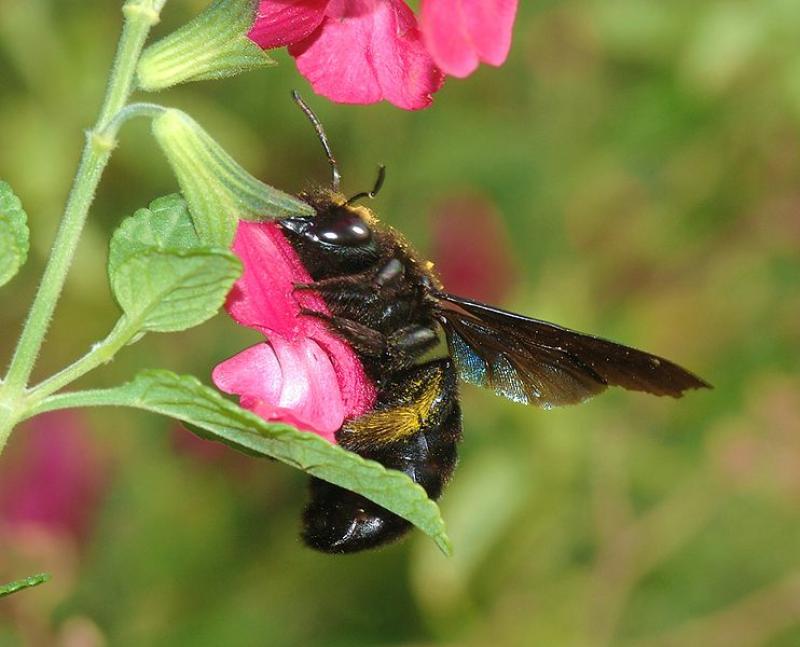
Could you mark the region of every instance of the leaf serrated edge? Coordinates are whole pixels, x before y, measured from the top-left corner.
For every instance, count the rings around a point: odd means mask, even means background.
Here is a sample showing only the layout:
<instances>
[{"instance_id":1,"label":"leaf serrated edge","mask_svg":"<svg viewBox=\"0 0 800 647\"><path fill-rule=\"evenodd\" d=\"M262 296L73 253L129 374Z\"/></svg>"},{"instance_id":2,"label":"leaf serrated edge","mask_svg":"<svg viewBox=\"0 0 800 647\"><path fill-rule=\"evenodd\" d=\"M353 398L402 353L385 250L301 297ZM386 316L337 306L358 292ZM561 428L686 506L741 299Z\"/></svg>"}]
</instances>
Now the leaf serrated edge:
<instances>
[{"instance_id":1,"label":"leaf serrated edge","mask_svg":"<svg viewBox=\"0 0 800 647\"><path fill-rule=\"evenodd\" d=\"M424 489L404 473L391 469L332 444L317 435L284 424L270 423L235 404L191 375L180 375L166 369L149 369L140 372L133 380L115 388L54 395L39 405L33 414L77 406L127 406L185 421L219 437L290 465L331 483L355 491L407 520L433 539L439 549L446 555L452 555L452 549L438 505L428 497ZM299 441L324 454L341 453L332 462L339 463L341 458L350 464L345 470L355 468L371 472L370 481L384 479L393 482L388 489L401 487L411 496L404 496L405 509L401 509L393 502L374 495L381 493L375 488L364 490L353 486L353 480L339 479L328 471L329 461L312 462L296 460L291 451L275 451ZM159 388L187 390L195 400L199 397L216 406L217 416L220 410L232 418L233 427L222 427L176 411L157 398L154 390Z\"/></svg>"},{"instance_id":2,"label":"leaf serrated edge","mask_svg":"<svg viewBox=\"0 0 800 647\"><path fill-rule=\"evenodd\" d=\"M362 457L330 443L313 433L296 429L287 425L268 423L253 413L238 406L201 382L195 376L182 376L160 369L152 369L139 374L155 381L165 378L174 386L183 387L182 379L186 379L206 396L224 409L251 424L257 429L279 434L300 435L303 441L309 444L343 453L351 460L374 472L387 475L393 480L405 481L404 486L408 486L420 496L414 501L408 502L412 508L426 508L430 511L435 510L435 520L432 526L418 524L411 514L386 505L380 501L375 501L411 522L432 538L443 553L447 555L452 554L452 546L446 534L444 526L437 504L430 499L424 489L404 473L388 469L380 463ZM317 470L316 465L287 460L288 457L272 455L277 459L291 464L314 476L329 480ZM329 481L337 485L347 488L348 484L335 481ZM373 500L366 492L359 493Z\"/></svg>"},{"instance_id":3,"label":"leaf serrated edge","mask_svg":"<svg viewBox=\"0 0 800 647\"><path fill-rule=\"evenodd\" d=\"M152 332L177 332L200 324L210 319L222 305L232 285L240 275L242 270L241 262L232 252L213 247L199 247L183 250L164 248L151 248L133 254L117 265L110 278L112 293L125 314L135 320L141 322L142 330ZM224 276L218 275L219 288L203 291L203 299L213 292L218 298L214 299L214 306L209 308L211 314L200 320L180 327L156 328L148 327L147 322L152 313L157 310L169 294L181 289L181 284L192 278L207 272L207 267L196 267L191 272L181 275L180 279L161 290L149 304L135 312L126 306L120 298L121 282L126 279L125 267L137 262L156 256L164 258L204 258L208 261L225 260L227 270Z\"/></svg>"},{"instance_id":4,"label":"leaf serrated edge","mask_svg":"<svg viewBox=\"0 0 800 647\"><path fill-rule=\"evenodd\" d=\"M30 248L30 236L28 226L28 217L19 198L7 182L0 180L0 226L4 222L8 223L9 234L12 241L12 250L14 254L13 264L9 264L6 277L0 276L0 286L4 285L14 277L22 266L26 263Z\"/></svg>"},{"instance_id":5,"label":"leaf serrated edge","mask_svg":"<svg viewBox=\"0 0 800 647\"><path fill-rule=\"evenodd\" d=\"M206 250L225 250L202 244L196 233L186 201L178 193L172 193L155 199L146 207L138 209L131 215L123 219L112 235L109 245L108 268L109 277L124 262L132 255L146 249L158 249L171 250L199 248ZM188 225L194 233L194 239L191 244L180 248L171 246L163 241L157 240L156 231L153 221L161 221L171 213L175 213L174 229L181 226ZM138 228L148 226L148 232L153 235L154 240L144 240L136 235L142 231ZM126 253L124 248L131 243L140 247ZM186 223L180 222L184 216Z\"/></svg>"}]
</instances>

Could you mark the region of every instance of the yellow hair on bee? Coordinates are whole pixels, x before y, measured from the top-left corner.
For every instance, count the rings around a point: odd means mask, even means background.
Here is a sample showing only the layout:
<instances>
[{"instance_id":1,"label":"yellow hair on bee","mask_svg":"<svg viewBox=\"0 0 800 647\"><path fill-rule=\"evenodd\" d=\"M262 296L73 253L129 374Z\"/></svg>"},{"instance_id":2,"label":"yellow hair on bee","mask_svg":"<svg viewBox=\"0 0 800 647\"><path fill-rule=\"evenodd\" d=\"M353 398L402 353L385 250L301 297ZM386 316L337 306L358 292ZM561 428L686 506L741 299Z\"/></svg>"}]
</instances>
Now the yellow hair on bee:
<instances>
[{"instance_id":1,"label":"yellow hair on bee","mask_svg":"<svg viewBox=\"0 0 800 647\"><path fill-rule=\"evenodd\" d=\"M418 380L411 383L409 391L420 394L408 404L385 410L381 410L368 413L345 425L348 435L356 445L366 444L379 446L393 443L412 436L425 426L437 399L440 396L443 384L443 373L439 370L427 381ZM363 443L357 442L363 438Z\"/></svg>"}]
</instances>

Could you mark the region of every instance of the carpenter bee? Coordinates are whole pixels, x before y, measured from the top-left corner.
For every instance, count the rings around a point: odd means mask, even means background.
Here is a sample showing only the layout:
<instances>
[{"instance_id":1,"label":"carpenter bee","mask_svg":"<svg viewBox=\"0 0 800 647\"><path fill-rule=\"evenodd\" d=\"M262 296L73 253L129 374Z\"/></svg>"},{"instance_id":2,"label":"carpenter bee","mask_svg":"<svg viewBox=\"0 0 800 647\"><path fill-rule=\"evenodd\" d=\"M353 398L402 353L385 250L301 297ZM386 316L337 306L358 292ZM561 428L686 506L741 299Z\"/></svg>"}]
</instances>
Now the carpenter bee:
<instances>
[{"instance_id":1,"label":"carpenter bee","mask_svg":"<svg viewBox=\"0 0 800 647\"><path fill-rule=\"evenodd\" d=\"M313 124L333 170L332 189L303 193L299 196L315 209L315 216L289 217L277 221L314 282L295 288L318 292L331 312L303 312L324 319L330 329L351 345L377 389L377 400L371 412L345 422L335 436L340 446L408 475L436 500L455 467L461 430L461 414L458 396L458 381L493 389L499 396L546 409L581 402L612 386L679 398L686 390L710 386L705 381L664 358L448 293L435 274L431 264L420 259L399 232L380 224L371 211L355 202L376 195L386 175L382 166L373 190L346 199L338 192L340 174L321 124L296 92L292 96ZM348 553L375 547L398 538L410 529L409 522L357 494L318 479L312 479L310 502L304 512L302 538L311 548L330 553ZM434 353L443 336L448 352Z\"/></svg>"}]
</instances>

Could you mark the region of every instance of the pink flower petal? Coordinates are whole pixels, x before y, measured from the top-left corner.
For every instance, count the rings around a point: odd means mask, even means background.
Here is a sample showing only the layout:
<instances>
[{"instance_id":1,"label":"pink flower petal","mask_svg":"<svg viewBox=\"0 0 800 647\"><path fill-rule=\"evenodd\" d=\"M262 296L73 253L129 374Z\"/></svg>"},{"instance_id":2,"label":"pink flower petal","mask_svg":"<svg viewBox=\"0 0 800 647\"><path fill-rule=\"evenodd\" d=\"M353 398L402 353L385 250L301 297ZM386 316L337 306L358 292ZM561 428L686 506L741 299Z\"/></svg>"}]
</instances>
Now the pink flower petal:
<instances>
[{"instance_id":1,"label":"pink flower petal","mask_svg":"<svg viewBox=\"0 0 800 647\"><path fill-rule=\"evenodd\" d=\"M227 393L245 395L256 399L277 402L280 396L281 386L283 378L276 355L272 347L267 343L261 343L250 347L217 365L212 372L212 378L216 386L221 390Z\"/></svg>"},{"instance_id":2,"label":"pink flower petal","mask_svg":"<svg viewBox=\"0 0 800 647\"><path fill-rule=\"evenodd\" d=\"M276 222L263 223L240 221L232 249L244 264L244 271L227 298L226 308L231 316L242 325L260 330L266 334L276 333L291 339L306 333L299 320L299 305L294 288L294 283L308 283L312 280ZM324 312L328 311L321 298L313 293L304 293L303 306Z\"/></svg>"},{"instance_id":3,"label":"pink flower petal","mask_svg":"<svg viewBox=\"0 0 800 647\"><path fill-rule=\"evenodd\" d=\"M213 379L220 390L241 395L242 405L266 419L286 422L318 433L333 441L333 433L341 426L345 416L343 402L336 374L329 356L317 343L307 337L291 343L279 336L274 336L269 342L252 347L217 366L213 373Z\"/></svg>"},{"instance_id":4,"label":"pink flower petal","mask_svg":"<svg viewBox=\"0 0 800 647\"><path fill-rule=\"evenodd\" d=\"M360 416L371 409L376 399L377 393L375 386L365 373L363 365L349 345L326 329L323 336L316 332L314 339L329 355L333 364L341 390L341 396L346 418L350 419Z\"/></svg>"},{"instance_id":5,"label":"pink flower petal","mask_svg":"<svg viewBox=\"0 0 800 647\"><path fill-rule=\"evenodd\" d=\"M438 66L447 74L463 78L472 73L481 61L498 67L504 62L510 49L512 29L517 7L517 0L422 0L420 22L426 46Z\"/></svg>"},{"instance_id":6,"label":"pink flower petal","mask_svg":"<svg viewBox=\"0 0 800 647\"><path fill-rule=\"evenodd\" d=\"M324 17L324 12L329 0L260 0L256 20L247 36L264 49L276 48L296 42L309 36L321 23Z\"/></svg>"},{"instance_id":7,"label":"pink flower petal","mask_svg":"<svg viewBox=\"0 0 800 647\"><path fill-rule=\"evenodd\" d=\"M313 340L305 338L292 343L279 336L274 336L269 343L258 344L219 364L214 370L212 376L217 387L226 392L240 395L242 405L267 420L286 422L307 430L314 431L332 441L334 432L340 428L345 418L344 406L336 373L329 355Z\"/></svg>"},{"instance_id":8,"label":"pink flower petal","mask_svg":"<svg viewBox=\"0 0 800 647\"><path fill-rule=\"evenodd\" d=\"M242 406L269 420L285 422L317 433L334 442L334 432L340 428L344 420L358 416L370 409L375 401L376 391L354 350L336 335L318 318L300 315L300 305L328 315L329 310L320 296L312 291L294 291L294 283L312 283L311 278L278 224L240 221L233 248L243 262L244 272L229 296L226 307L233 318L241 324L263 331L268 342L251 347L218 365L213 372L213 379L219 390L239 395Z\"/></svg>"},{"instance_id":9,"label":"pink flower petal","mask_svg":"<svg viewBox=\"0 0 800 647\"><path fill-rule=\"evenodd\" d=\"M441 87L444 77L434 64L424 45L413 14L402 0L331 0L328 5L325 19L320 27L306 39L289 47L290 54L295 57L299 70L309 81L316 92L336 102L365 104L379 101L384 99L403 109L419 109L428 106L432 100L431 95Z\"/></svg>"}]
</instances>

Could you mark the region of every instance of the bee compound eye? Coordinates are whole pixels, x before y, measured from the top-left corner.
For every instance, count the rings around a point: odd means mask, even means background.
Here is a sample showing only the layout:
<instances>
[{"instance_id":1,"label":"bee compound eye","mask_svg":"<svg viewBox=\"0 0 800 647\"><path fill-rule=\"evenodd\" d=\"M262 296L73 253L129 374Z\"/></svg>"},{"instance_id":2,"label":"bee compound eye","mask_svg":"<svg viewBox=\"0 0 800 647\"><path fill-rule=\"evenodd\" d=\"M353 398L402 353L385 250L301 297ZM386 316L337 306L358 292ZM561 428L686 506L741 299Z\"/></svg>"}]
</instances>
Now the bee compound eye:
<instances>
[{"instance_id":1,"label":"bee compound eye","mask_svg":"<svg viewBox=\"0 0 800 647\"><path fill-rule=\"evenodd\" d=\"M333 245L353 247L368 243L372 237L372 233L368 225L358 215L345 211L336 211L329 215L321 216L319 222L315 227L315 234L318 239L325 243Z\"/></svg>"}]
</instances>

